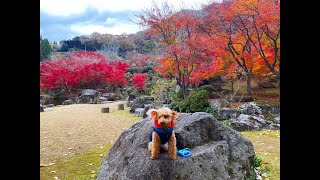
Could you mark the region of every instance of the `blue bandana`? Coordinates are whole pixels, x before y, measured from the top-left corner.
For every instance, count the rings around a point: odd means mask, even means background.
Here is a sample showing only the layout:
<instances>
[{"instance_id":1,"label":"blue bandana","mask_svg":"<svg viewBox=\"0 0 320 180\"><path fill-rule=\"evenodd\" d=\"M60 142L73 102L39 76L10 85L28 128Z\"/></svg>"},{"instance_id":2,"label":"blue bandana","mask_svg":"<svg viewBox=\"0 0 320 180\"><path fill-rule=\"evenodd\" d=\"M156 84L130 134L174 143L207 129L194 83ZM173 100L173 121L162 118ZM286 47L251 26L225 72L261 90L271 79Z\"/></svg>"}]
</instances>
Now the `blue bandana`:
<instances>
[{"instance_id":1,"label":"blue bandana","mask_svg":"<svg viewBox=\"0 0 320 180\"><path fill-rule=\"evenodd\" d=\"M153 125L153 129L150 133L149 136L149 140L152 141L152 133L155 131L159 136L161 140L161 144L163 144L167 143L171 136L173 131L173 128L158 128L154 126Z\"/></svg>"}]
</instances>

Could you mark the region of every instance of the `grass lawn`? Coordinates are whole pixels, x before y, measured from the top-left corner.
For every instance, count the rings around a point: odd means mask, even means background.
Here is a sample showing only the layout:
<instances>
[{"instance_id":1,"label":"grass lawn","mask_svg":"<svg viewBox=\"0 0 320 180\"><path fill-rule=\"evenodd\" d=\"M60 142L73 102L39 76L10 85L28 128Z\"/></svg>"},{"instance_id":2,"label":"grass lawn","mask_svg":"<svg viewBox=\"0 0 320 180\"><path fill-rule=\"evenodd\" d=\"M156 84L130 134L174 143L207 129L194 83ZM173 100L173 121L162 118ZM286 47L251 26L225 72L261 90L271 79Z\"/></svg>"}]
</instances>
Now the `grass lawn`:
<instances>
[{"instance_id":1,"label":"grass lawn","mask_svg":"<svg viewBox=\"0 0 320 180\"><path fill-rule=\"evenodd\" d=\"M50 166L40 168L40 179L43 180L57 179L66 180L91 180L96 179L97 174L99 171L101 163L104 158L107 154L112 145L108 144L101 148L96 148L82 153L78 155L74 156Z\"/></svg>"},{"instance_id":2,"label":"grass lawn","mask_svg":"<svg viewBox=\"0 0 320 180\"><path fill-rule=\"evenodd\" d=\"M270 168L270 172L267 177L271 180L279 180L280 178L280 131L278 130L264 130L262 131L255 131L241 132L241 134L249 139L253 144L256 155L262 159L264 163L262 167L263 169L266 165Z\"/></svg>"},{"instance_id":3,"label":"grass lawn","mask_svg":"<svg viewBox=\"0 0 320 180\"><path fill-rule=\"evenodd\" d=\"M45 111L40 113L40 180L50 180L56 177L63 180L68 179L73 180L90 179L94 179L100 167L102 161L113 144L124 130L142 119L129 112L129 108L125 106L125 110L117 110L117 104L126 102L116 102L105 104L76 104L50 108L46 108ZM101 107L110 106L110 113L101 113Z\"/></svg>"}]
</instances>

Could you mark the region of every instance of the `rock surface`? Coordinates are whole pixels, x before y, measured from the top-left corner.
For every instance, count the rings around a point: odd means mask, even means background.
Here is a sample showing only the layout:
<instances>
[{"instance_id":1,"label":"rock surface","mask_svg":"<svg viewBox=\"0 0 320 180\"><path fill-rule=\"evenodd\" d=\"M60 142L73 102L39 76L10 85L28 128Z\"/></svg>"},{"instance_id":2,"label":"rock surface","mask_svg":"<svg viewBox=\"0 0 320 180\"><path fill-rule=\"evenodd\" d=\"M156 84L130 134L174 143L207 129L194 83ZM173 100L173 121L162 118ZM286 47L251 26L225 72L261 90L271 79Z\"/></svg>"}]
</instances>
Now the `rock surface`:
<instances>
[{"instance_id":1,"label":"rock surface","mask_svg":"<svg viewBox=\"0 0 320 180\"><path fill-rule=\"evenodd\" d=\"M271 123L259 117L245 114L241 114L235 119L231 119L231 122L230 127L235 130L240 131L258 130L260 130L264 128L267 128Z\"/></svg>"},{"instance_id":2,"label":"rock surface","mask_svg":"<svg viewBox=\"0 0 320 180\"><path fill-rule=\"evenodd\" d=\"M212 109L217 109L219 110L223 108L227 107L228 103L229 104L226 100L222 99L217 99L219 100L214 100L209 103L210 107L214 108Z\"/></svg>"},{"instance_id":3,"label":"rock surface","mask_svg":"<svg viewBox=\"0 0 320 180\"><path fill-rule=\"evenodd\" d=\"M243 109L235 108L222 108L219 112L220 115L222 119L232 119L232 118L234 119L238 117L239 115L243 113L242 110Z\"/></svg>"},{"instance_id":4,"label":"rock surface","mask_svg":"<svg viewBox=\"0 0 320 180\"><path fill-rule=\"evenodd\" d=\"M242 109L243 114L252 115L258 115L256 116L262 115L262 111L261 108L254 103L252 102L248 103L246 103L240 106L239 108Z\"/></svg>"},{"instance_id":5,"label":"rock surface","mask_svg":"<svg viewBox=\"0 0 320 180\"><path fill-rule=\"evenodd\" d=\"M108 154L103 161L97 179L100 180L114 179L139 180L184 179L189 180L212 179L222 180L225 179L246 179L253 171L253 166L254 150L251 142L236 131L224 125L218 121L210 114L201 112L191 114L181 113L175 123L175 132L177 140L177 149L189 147L192 153L191 157L185 158L178 156L176 161L171 160L166 152L159 155L158 159L154 160L150 160L150 153L147 147L149 142L148 135L152 128L152 119L146 118L123 132L110 150Z\"/></svg>"},{"instance_id":6,"label":"rock surface","mask_svg":"<svg viewBox=\"0 0 320 180\"><path fill-rule=\"evenodd\" d=\"M40 112L44 112L44 108L42 104L40 104Z\"/></svg>"},{"instance_id":7,"label":"rock surface","mask_svg":"<svg viewBox=\"0 0 320 180\"><path fill-rule=\"evenodd\" d=\"M93 104L97 104L99 100L100 94L98 91L89 89L86 89L81 92L81 96L77 97L76 102L77 103Z\"/></svg>"}]
</instances>

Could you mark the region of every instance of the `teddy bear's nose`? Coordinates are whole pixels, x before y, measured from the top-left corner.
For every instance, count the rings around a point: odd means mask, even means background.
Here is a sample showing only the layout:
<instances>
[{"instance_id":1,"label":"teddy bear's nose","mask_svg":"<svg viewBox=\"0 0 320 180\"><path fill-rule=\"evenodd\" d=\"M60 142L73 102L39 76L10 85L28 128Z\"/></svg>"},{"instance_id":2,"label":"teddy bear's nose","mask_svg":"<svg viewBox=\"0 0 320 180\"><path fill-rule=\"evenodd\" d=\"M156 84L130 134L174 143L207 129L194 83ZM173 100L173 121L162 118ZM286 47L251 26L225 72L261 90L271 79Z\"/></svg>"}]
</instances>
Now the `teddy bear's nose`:
<instances>
[{"instance_id":1,"label":"teddy bear's nose","mask_svg":"<svg viewBox=\"0 0 320 180\"><path fill-rule=\"evenodd\" d=\"M160 122L160 125L164 125L165 123L164 122Z\"/></svg>"}]
</instances>

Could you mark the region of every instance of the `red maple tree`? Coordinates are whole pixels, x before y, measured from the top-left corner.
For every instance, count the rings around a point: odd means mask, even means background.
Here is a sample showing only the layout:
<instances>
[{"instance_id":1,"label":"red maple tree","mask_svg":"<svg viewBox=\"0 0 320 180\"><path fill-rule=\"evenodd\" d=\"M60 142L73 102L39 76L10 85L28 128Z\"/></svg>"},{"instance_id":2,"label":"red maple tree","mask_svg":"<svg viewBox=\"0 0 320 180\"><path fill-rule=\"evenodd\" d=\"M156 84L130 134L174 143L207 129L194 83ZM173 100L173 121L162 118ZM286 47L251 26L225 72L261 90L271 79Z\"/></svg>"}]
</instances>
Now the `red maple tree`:
<instances>
[{"instance_id":1,"label":"red maple tree","mask_svg":"<svg viewBox=\"0 0 320 180\"><path fill-rule=\"evenodd\" d=\"M129 66L127 63L121 62L111 62L106 59L103 55L91 52L76 52L69 57L71 58L64 58L51 61L40 62L40 89L43 90L64 89L67 94L69 94L77 88L81 87L90 88L94 88L100 85L117 85L122 86L127 84L125 72Z\"/></svg>"},{"instance_id":2,"label":"red maple tree","mask_svg":"<svg viewBox=\"0 0 320 180\"><path fill-rule=\"evenodd\" d=\"M139 90L144 90L145 88L145 86L147 78L145 74L134 74L132 78L132 82L135 88L137 88Z\"/></svg>"}]
</instances>

